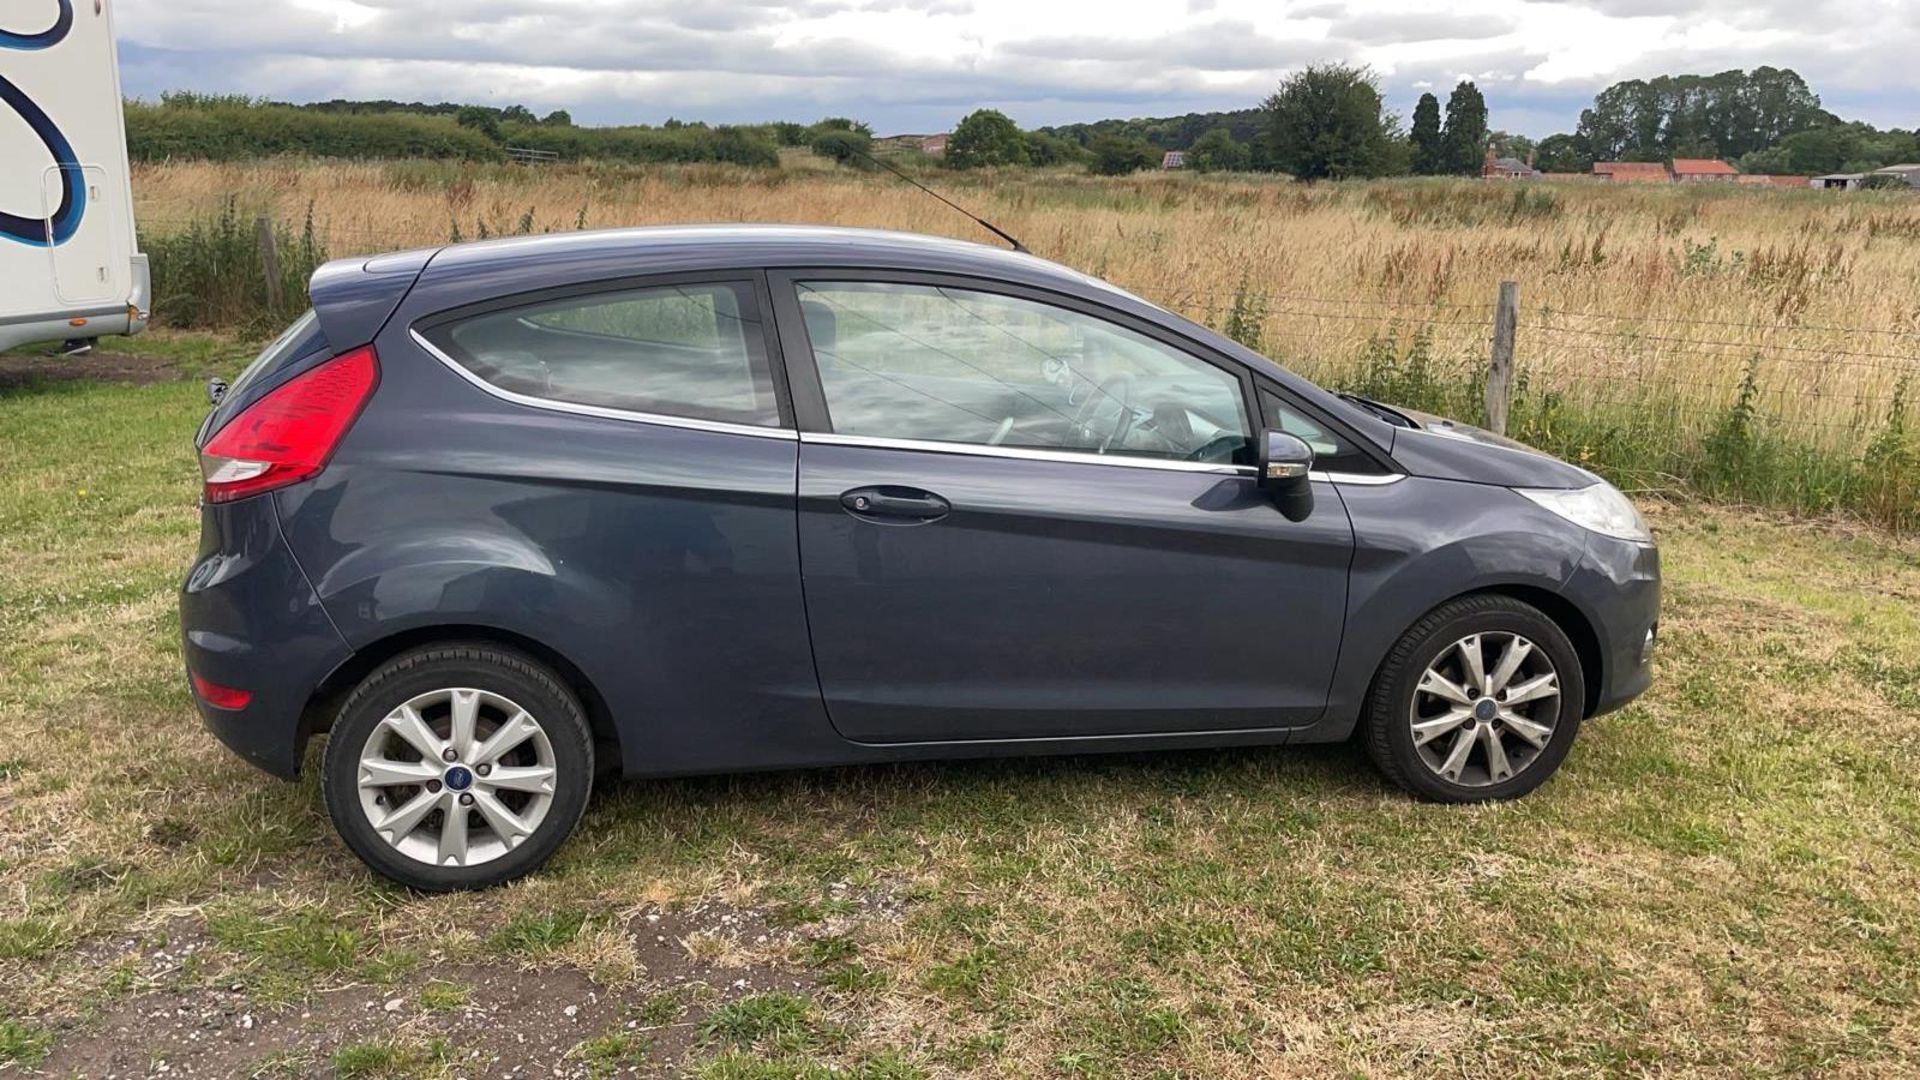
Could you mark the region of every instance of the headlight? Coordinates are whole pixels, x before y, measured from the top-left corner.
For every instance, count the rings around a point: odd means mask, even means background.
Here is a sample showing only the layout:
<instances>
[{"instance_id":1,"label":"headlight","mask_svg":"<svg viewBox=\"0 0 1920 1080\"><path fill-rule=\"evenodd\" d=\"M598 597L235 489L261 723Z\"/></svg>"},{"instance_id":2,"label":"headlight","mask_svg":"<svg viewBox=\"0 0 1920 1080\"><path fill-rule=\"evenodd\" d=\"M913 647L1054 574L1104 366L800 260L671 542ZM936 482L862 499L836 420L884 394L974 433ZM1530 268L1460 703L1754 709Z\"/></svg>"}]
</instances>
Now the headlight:
<instances>
[{"instance_id":1,"label":"headlight","mask_svg":"<svg viewBox=\"0 0 1920 1080\"><path fill-rule=\"evenodd\" d=\"M1516 488L1512 490L1540 506L1586 529L1622 540L1641 543L1652 543L1651 531L1630 500L1610 484L1603 482L1579 489L1534 489Z\"/></svg>"}]
</instances>

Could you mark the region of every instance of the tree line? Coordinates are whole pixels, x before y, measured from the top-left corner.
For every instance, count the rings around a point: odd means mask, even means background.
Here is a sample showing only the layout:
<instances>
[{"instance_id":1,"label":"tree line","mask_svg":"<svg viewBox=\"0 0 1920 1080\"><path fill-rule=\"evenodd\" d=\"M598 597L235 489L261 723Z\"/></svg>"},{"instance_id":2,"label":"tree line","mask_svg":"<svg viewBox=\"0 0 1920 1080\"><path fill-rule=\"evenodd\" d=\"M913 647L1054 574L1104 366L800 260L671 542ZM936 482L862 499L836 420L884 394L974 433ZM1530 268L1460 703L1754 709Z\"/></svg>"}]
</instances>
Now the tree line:
<instances>
[{"instance_id":1,"label":"tree line","mask_svg":"<svg viewBox=\"0 0 1920 1080\"><path fill-rule=\"evenodd\" d=\"M1893 163L1920 161L1920 133L1844 121L1822 108L1818 95L1791 69L1770 67L1619 82L1600 92L1572 131L1534 140L1490 129L1488 102L1473 81L1463 79L1445 98L1422 93L1406 129L1386 104L1376 76L1366 67L1335 63L1309 66L1289 76L1256 108L1158 118L1114 119L1025 130L997 109L975 110L957 123L937 164L960 170L988 167L1078 167L1114 176L1158 166L1167 150L1181 150L1192 170L1282 172L1304 180L1423 175L1478 176L1488 151L1529 161L1544 172L1586 173L1595 161L1665 161L1677 157L1724 158L1750 173L1799 174L1868 171ZM915 144L877 141L869 124L850 118L740 125L667 120L663 125L577 126L564 109L538 115L521 105L494 107L440 103L337 100L296 105L235 96L169 93L158 104L126 103L129 151L140 161L182 157L230 160L275 154L367 158L413 157L501 160L508 146L555 152L564 158L643 162L720 162L759 167L778 166L782 147L803 147L851 167L867 167L875 153L923 159Z\"/></svg>"}]
</instances>

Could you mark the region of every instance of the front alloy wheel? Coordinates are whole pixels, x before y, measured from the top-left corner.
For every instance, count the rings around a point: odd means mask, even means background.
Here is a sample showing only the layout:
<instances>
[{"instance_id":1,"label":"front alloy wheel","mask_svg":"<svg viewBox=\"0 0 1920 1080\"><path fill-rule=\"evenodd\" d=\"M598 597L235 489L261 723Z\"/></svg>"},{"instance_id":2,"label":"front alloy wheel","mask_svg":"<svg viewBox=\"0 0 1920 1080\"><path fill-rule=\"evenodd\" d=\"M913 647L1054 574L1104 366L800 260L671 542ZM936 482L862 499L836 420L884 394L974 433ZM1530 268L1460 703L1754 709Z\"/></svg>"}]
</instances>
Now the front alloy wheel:
<instances>
[{"instance_id":1,"label":"front alloy wheel","mask_svg":"<svg viewBox=\"0 0 1920 1080\"><path fill-rule=\"evenodd\" d=\"M345 843L375 870L409 887L433 891L483 887L510 880L536 868L566 839L584 808L593 774L593 749L584 715L574 695L546 668L517 653L478 644L429 648L402 655L370 674L350 696L331 732L326 755L325 790L329 812Z\"/></svg>"},{"instance_id":2,"label":"front alloy wheel","mask_svg":"<svg viewBox=\"0 0 1920 1080\"><path fill-rule=\"evenodd\" d=\"M1559 710L1559 677L1550 659L1528 639L1514 632L1490 631L1461 637L1427 666L1416 686L1408 713L1413 742L1425 767L1449 782L1470 787L1486 787L1508 780L1534 765L1550 743Z\"/></svg>"},{"instance_id":3,"label":"front alloy wheel","mask_svg":"<svg viewBox=\"0 0 1920 1080\"><path fill-rule=\"evenodd\" d=\"M1519 797L1546 781L1568 753L1584 713L1584 673L1566 632L1538 608L1510 596L1481 593L1451 601L1427 614L1405 633L1383 660L1368 696L1360 734L1372 759L1387 777L1414 794L1437 801L1470 802Z\"/></svg>"}]
</instances>

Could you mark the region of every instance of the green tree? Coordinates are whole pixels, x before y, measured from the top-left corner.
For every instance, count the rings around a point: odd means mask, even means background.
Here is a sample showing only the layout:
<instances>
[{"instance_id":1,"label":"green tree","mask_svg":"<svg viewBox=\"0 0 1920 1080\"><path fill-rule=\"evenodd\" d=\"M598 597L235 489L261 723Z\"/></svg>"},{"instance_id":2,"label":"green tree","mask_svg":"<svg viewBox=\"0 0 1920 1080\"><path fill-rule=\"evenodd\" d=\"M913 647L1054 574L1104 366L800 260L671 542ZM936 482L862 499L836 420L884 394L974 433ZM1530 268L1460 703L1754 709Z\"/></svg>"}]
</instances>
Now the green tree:
<instances>
[{"instance_id":1,"label":"green tree","mask_svg":"<svg viewBox=\"0 0 1920 1080\"><path fill-rule=\"evenodd\" d=\"M1484 97L1473 82L1464 80L1454 88L1447 102L1442 137L1442 172L1461 176L1478 176L1481 170L1488 141L1488 111Z\"/></svg>"},{"instance_id":2,"label":"green tree","mask_svg":"<svg viewBox=\"0 0 1920 1080\"><path fill-rule=\"evenodd\" d=\"M1663 76L1649 80L1628 80L1609 86L1595 97L1593 105L1582 113L1577 132L1597 160L1663 161L1675 156L1705 155L1735 158L1774 146L1790 134L1836 123L1837 119L1822 109L1819 98L1794 70L1764 66L1744 72L1736 69L1710 75Z\"/></svg>"},{"instance_id":3,"label":"green tree","mask_svg":"<svg viewBox=\"0 0 1920 1080\"><path fill-rule=\"evenodd\" d=\"M1594 159L1580 136L1561 133L1548 136L1536 146L1535 166L1544 172L1585 173L1590 171Z\"/></svg>"},{"instance_id":4,"label":"green tree","mask_svg":"<svg viewBox=\"0 0 1920 1080\"><path fill-rule=\"evenodd\" d=\"M842 165L865 165L871 152L872 138L870 134L851 129L827 128L816 131L809 144L813 152L817 155L831 159Z\"/></svg>"},{"instance_id":5,"label":"green tree","mask_svg":"<svg viewBox=\"0 0 1920 1080\"><path fill-rule=\"evenodd\" d=\"M828 117L817 122L812 126L814 134L831 130L848 131L857 133L865 136L870 140L874 134L870 125L864 122L844 117Z\"/></svg>"},{"instance_id":6,"label":"green tree","mask_svg":"<svg viewBox=\"0 0 1920 1080\"><path fill-rule=\"evenodd\" d=\"M948 138L944 161L948 167L957 169L1028 164L1028 156L1023 133L1011 119L997 110L979 109L963 118Z\"/></svg>"},{"instance_id":7,"label":"green tree","mask_svg":"<svg viewBox=\"0 0 1920 1080\"><path fill-rule=\"evenodd\" d=\"M538 122L543 126L552 127L572 127L573 123L569 112L563 109L557 109L550 112Z\"/></svg>"},{"instance_id":8,"label":"green tree","mask_svg":"<svg viewBox=\"0 0 1920 1080\"><path fill-rule=\"evenodd\" d=\"M1413 172L1420 175L1432 175L1441 171L1442 153L1442 136L1439 100L1431 93L1422 93L1414 110L1410 135Z\"/></svg>"},{"instance_id":9,"label":"green tree","mask_svg":"<svg viewBox=\"0 0 1920 1080\"><path fill-rule=\"evenodd\" d=\"M1251 152L1248 146L1236 140L1227 127L1215 127L1204 134L1187 150L1186 159L1188 166L1200 172L1231 171L1243 171L1251 167Z\"/></svg>"},{"instance_id":10,"label":"green tree","mask_svg":"<svg viewBox=\"0 0 1920 1080\"><path fill-rule=\"evenodd\" d=\"M1044 167L1071 164L1084 160L1087 155L1085 149L1078 144L1043 132L1031 131L1024 134L1029 163L1035 166Z\"/></svg>"},{"instance_id":11,"label":"green tree","mask_svg":"<svg viewBox=\"0 0 1920 1080\"><path fill-rule=\"evenodd\" d=\"M1124 175L1152 167L1161 160L1161 152L1142 139L1111 135L1096 135L1090 147L1092 158L1088 170L1099 175Z\"/></svg>"},{"instance_id":12,"label":"green tree","mask_svg":"<svg viewBox=\"0 0 1920 1080\"><path fill-rule=\"evenodd\" d=\"M456 124L477 131L489 139L497 142L501 137L498 121L493 110L476 106L462 106L455 115Z\"/></svg>"},{"instance_id":13,"label":"green tree","mask_svg":"<svg viewBox=\"0 0 1920 1080\"><path fill-rule=\"evenodd\" d=\"M1286 79L1264 105L1272 164L1302 180L1383 176L1402 167L1396 121L1385 110L1375 77L1368 68L1337 63L1309 66Z\"/></svg>"}]
</instances>

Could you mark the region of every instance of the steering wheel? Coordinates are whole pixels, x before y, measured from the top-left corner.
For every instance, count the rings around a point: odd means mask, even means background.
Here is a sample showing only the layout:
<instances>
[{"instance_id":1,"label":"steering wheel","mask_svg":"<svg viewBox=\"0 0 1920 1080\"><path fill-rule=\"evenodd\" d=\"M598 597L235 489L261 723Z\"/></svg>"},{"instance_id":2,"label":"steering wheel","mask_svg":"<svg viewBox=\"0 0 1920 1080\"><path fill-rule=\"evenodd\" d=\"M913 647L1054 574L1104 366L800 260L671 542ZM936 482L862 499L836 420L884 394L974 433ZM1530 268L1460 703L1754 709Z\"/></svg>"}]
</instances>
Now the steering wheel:
<instances>
[{"instance_id":1,"label":"steering wheel","mask_svg":"<svg viewBox=\"0 0 1920 1080\"><path fill-rule=\"evenodd\" d=\"M1116 443L1123 440L1137 418L1130 404L1131 376L1120 374L1106 378L1079 406L1072 419L1074 427L1091 439L1095 434L1094 423L1104 407L1112 407L1115 416L1098 444L1099 451L1104 452Z\"/></svg>"}]
</instances>

